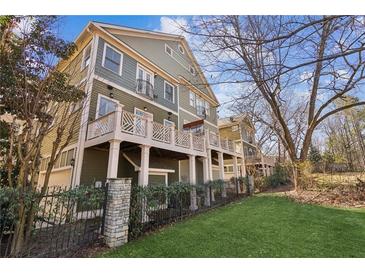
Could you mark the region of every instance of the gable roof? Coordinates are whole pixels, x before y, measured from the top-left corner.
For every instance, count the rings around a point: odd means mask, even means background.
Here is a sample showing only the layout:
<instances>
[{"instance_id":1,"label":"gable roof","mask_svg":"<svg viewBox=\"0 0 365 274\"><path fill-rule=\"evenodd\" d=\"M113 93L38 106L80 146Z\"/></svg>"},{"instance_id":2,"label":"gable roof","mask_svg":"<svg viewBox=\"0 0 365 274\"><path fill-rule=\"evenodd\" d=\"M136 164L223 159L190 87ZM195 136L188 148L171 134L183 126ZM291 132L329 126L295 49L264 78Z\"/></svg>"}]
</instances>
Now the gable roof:
<instances>
[{"instance_id":1,"label":"gable roof","mask_svg":"<svg viewBox=\"0 0 365 274\"><path fill-rule=\"evenodd\" d=\"M189 45L184 36L160 32L156 31L152 31L122 26L94 21L89 22L89 24L92 24L103 30L113 34L142 37L153 39L169 40L179 42L181 43L184 49L188 54L188 56L192 62L195 66L201 79L203 83L206 87L212 99L219 105L219 102L215 94L211 88L206 78Z\"/></svg>"}]
</instances>

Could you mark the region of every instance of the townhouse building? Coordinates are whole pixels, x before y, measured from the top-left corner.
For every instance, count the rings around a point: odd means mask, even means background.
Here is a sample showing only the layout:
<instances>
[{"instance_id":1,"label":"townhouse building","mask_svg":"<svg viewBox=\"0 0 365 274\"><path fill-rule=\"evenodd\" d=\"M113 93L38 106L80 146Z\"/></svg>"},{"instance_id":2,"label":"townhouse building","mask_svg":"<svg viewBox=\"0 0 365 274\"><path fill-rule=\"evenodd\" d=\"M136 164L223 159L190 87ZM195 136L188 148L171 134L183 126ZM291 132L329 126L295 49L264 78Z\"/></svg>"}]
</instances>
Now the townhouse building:
<instances>
[{"instance_id":1,"label":"townhouse building","mask_svg":"<svg viewBox=\"0 0 365 274\"><path fill-rule=\"evenodd\" d=\"M237 146L235 141L227 138L221 138L218 125L217 108L219 102L210 87L185 38L181 36L157 32L129 28L97 22L90 22L75 40L78 50L69 60L60 62L58 69L72 73L74 83L85 89L86 97L79 120L76 124L78 130L52 171L49 185L84 185L99 184L108 178L131 177L133 183L141 185L166 184L182 181L194 184L225 177L224 163L228 160L232 161L233 176L245 175L245 164L242 146ZM40 185L44 179L44 172L54 137L50 132L42 146L42 160L40 176Z\"/></svg>"}]
</instances>

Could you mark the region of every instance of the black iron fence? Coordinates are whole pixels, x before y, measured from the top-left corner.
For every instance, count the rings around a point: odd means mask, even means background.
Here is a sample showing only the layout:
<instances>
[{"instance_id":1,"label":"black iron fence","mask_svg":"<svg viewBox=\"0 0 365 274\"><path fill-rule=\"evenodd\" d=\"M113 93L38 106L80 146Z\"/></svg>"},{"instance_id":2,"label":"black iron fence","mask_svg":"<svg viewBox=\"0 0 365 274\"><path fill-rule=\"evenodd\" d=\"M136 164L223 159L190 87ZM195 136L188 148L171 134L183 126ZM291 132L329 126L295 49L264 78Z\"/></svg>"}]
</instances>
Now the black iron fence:
<instances>
[{"instance_id":1,"label":"black iron fence","mask_svg":"<svg viewBox=\"0 0 365 274\"><path fill-rule=\"evenodd\" d=\"M214 208L225 205L231 202L247 196L247 192L242 192L239 186L240 183L235 180L233 184L229 184L223 181L213 181L207 184L192 186L188 184L179 183L168 186L150 187L151 186L143 187L132 185L130 212L129 221L129 240L135 239L147 232L153 230L162 226L202 212Z\"/></svg>"},{"instance_id":2,"label":"black iron fence","mask_svg":"<svg viewBox=\"0 0 365 274\"><path fill-rule=\"evenodd\" d=\"M90 244L99 239L102 232L103 218L103 214L106 203L106 197L107 185L99 188L89 187L69 188L51 187L44 191L27 192L8 188L0 188L0 257L47 257L70 256L80 248Z\"/></svg>"}]
</instances>

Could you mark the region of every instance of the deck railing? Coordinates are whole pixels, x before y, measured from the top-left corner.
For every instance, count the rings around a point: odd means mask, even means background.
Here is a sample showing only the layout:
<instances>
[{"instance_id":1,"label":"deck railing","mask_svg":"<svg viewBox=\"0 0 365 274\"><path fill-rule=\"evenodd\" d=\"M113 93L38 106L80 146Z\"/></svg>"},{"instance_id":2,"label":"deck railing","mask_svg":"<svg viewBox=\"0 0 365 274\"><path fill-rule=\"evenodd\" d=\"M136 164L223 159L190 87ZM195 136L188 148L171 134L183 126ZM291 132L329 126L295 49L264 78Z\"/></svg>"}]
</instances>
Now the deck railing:
<instances>
[{"instance_id":1,"label":"deck railing","mask_svg":"<svg viewBox=\"0 0 365 274\"><path fill-rule=\"evenodd\" d=\"M87 139L90 140L108 133L110 133L116 130L120 130L125 133L142 137L158 142L165 143L170 145L203 152L205 149L205 136L195 136L190 133L177 130L173 127L164 125L154 121L150 118L134 114L124 110L122 111L115 111L92 122L88 126L88 132ZM115 124L120 123L119 127Z\"/></svg>"},{"instance_id":2,"label":"deck railing","mask_svg":"<svg viewBox=\"0 0 365 274\"><path fill-rule=\"evenodd\" d=\"M89 140L103 135L109 133L113 131L115 126L115 112L112 112L95 120L91 122L88 126L88 135L87 135Z\"/></svg>"}]
</instances>

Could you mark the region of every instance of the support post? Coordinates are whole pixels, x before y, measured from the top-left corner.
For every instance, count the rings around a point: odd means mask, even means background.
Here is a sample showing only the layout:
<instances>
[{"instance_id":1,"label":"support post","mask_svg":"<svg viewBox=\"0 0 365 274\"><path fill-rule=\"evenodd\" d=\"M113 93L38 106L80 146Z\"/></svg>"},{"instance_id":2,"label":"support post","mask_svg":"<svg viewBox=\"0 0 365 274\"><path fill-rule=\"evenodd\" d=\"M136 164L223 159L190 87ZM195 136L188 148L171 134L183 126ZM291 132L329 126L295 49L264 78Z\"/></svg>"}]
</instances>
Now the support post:
<instances>
[{"instance_id":1,"label":"support post","mask_svg":"<svg viewBox=\"0 0 365 274\"><path fill-rule=\"evenodd\" d=\"M105 213L104 230L104 237L106 245L112 248L120 246L128 242L128 232L129 214L130 206L131 184L131 178L108 178L108 189Z\"/></svg>"},{"instance_id":2,"label":"support post","mask_svg":"<svg viewBox=\"0 0 365 274\"><path fill-rule=\"evenodd\" d=\"M144 145L140 145L141 151L141 158L140 169L138 179L138 185L141 186L146 186L148 185L149 167L150 146Z\"/></svg>"},{"instance_id":3,"label":"support post","mask_svg":"<svg viewBox=\"0 0 365 274\"><path fill-rule=\"evenodd\" d=\"M241 193L241 190L238 184L239 183L237 179L238 177L238 171L237 156L234 156L232 157L233 161L233 168L234 182L238 191L238 193Z\"/></svg>"},{"instance_id":4,"label":"support post","mask_svg":"<svg viewBox=\"0 0 365 274\"><path fill-rule=\"evenodd\" d=\"M223 152L218 152L218 157L219 173L219 178L220 180L224 180L224 163ZM226 198L225 197L227 196L225 184L223 186L222 193L222 197Z\"/></svg>"},{"instance_id":5,"label":"support post","mask_svg":"<svg viewBox=\"0 0 365 274\"><path fill-rule=\"evenodd\" d=\"M119 157L120 149L120 145L121 141L119 140L112 140L108 143L110 143L109 152L108 165L107 174L107 178L117 178L118 168Z\"/></svg>"},{"instance_id":6,"label":"support post","mask_svg":"<svg viewBox=\"0 0 365 274\"><path fill-rule=\"evenodd\" d=\"M191 191L191 196L190 194L191 199L190 204L190 210L194 211L198 209L197 205L196 188L195 189L196 181L196 162L195 155L189 155L189 179L190 183L193 187L193 189Z\"/></svg>"},{"instance_id":7,"label":"support post","mask_svg":"<svg viewBox=\"0 0 365 274\"><path fill-rule=\"evenodd\" d=\"M210 180L209 177L209 162L208 162L210 158L208 157L204 157L203 160L203 183L205 184ZM205 206L210 206L210 193L208 189L206 189L205 194ZM207 153L210 153L210 149L209 152Z\"/></svg>"}]
</instances>

